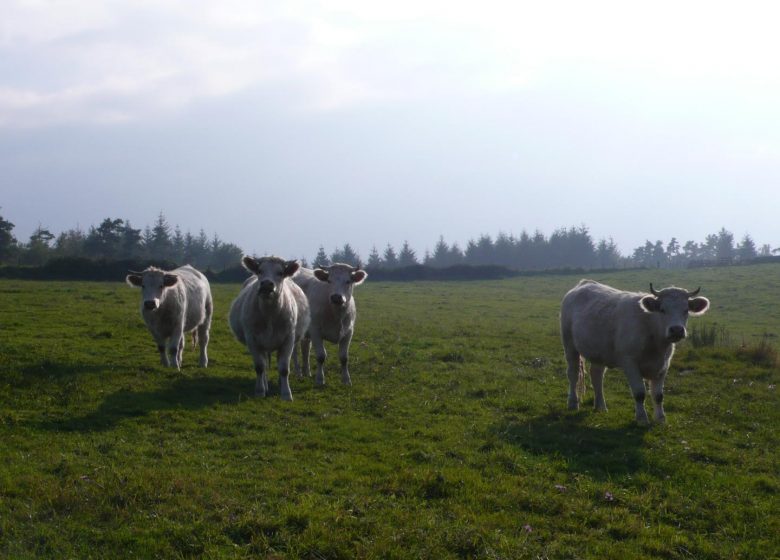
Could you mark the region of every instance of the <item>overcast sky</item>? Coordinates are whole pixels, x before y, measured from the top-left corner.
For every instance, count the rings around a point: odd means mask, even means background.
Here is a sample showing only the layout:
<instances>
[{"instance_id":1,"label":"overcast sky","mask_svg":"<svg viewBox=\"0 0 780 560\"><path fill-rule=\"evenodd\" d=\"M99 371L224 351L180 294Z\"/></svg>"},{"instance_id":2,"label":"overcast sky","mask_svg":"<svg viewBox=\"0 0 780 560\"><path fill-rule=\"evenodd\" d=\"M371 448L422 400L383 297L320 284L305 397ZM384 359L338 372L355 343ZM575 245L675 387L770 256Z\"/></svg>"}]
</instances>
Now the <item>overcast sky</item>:
<instances>
[{"instance_id":1,"label":"overcast sky","mask_svg":"<svg viewBox=\"0 0 780 560\"><path fill-rule=\"evenodd\" d=\"M109 216L129 219L137 228L151 223L160 211L184 230L215 232L249 252L311 258L321 244L329 251L349 241L365 259L373 245L399 247L405 239L422 255L441 235L462 245L483 233L551 232L558 227L586 224L595 238L613 237L624 254L648 240L697 240L726 226L738 239L749 232L757 242L780 246L780 33L780 5L774 2L598 1L492 2L335 0L267 2L255 0L0 0L0 214L16 224L15 236L24 241L39 224L57 233L77 226L85 228Z\"/></svg>"}]
</instances>

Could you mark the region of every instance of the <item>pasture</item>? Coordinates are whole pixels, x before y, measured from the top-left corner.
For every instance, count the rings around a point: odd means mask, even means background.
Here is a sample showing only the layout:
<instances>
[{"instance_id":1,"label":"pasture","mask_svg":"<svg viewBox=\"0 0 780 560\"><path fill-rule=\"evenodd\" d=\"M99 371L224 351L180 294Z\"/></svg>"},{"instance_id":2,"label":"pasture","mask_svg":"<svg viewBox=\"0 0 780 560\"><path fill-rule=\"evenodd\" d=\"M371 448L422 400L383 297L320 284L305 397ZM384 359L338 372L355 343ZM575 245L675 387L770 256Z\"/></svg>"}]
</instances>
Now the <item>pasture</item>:
<instances>
[{"instance_id":1,"label":"pasture","mask_svg":"<svg viewBox=\"0 0 780 560\"><path fill-rule=\"evenodd\" d=\"M325 387L290 376L294 403L279 400L277 374L270 375L272 397L253 399L254 377L250 357L227 329L227 311L239 285L213 285L215 312L208 369L197 369L197 351L187 344L182 372L163 368L139 312L139 292L119 283L91 283L0 281L0 557L8 558L656 558L777 558L780 554L780 492L778 366L770 352L750 353L763 338L778 348L780 329L780 265L713 269L629 271L588 276L627 290L674 284L694 290L698 285L713 304L706 316L690 319L689 329L711 328L729 340L713 347L680 343L666 385L667 425L644 428L634 425L633 401L622 371L609 370L604 388L609 412L593 413L590 387L581 411L567 412L565 366L558 331L559 300L580 276L551 275L490 282L366 283L355 290L359 313L351 354L352 388L340 384L336 347L329 345Z\"/></svg>"}]
</instances>

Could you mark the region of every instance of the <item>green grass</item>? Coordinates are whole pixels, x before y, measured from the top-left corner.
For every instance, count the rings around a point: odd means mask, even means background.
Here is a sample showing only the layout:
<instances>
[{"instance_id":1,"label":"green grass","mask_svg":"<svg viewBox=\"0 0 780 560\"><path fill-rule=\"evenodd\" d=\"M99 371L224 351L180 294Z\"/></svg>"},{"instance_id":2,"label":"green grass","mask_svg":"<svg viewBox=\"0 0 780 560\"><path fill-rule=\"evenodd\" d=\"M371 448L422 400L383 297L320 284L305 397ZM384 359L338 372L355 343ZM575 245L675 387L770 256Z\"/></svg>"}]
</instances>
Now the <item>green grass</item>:
<instances>
[{"instance_id":1,"label":"green grass","mask_svg":"<svg viewBox=\"0 0 780 560\"><path fill-rule=\"evenodd\" d=\"M565 411L567 385L557 322L559 301L578 276L547 276L492 282L385 284L368 281L356 290L360 315L351 355L352 388L340 385L335 347L329 345L328 386L318 390L311 379L291 381L295 402L252 398L254 379L250 358L229 333L225 315L238 286L214 285L216 311L208 370L197 369L196 351L187 347L182 373L163 369L138 312L139 293L121 284L0 281L0 557L11 558L624 558L779 558L778 362L757 360L745 349L760 343L776 348L780 329L780 269L779 265L683 271L636 271L595 276L625 290L676 284L692 290L699 285L713 304L708 314L688 324L727 330L733 346L680 344L667 384L667 426L635 427L633 403L622 372L611 369L604 386L609 412L593 413L590 388L582 411Z\"/></svg>"}]
</instances>

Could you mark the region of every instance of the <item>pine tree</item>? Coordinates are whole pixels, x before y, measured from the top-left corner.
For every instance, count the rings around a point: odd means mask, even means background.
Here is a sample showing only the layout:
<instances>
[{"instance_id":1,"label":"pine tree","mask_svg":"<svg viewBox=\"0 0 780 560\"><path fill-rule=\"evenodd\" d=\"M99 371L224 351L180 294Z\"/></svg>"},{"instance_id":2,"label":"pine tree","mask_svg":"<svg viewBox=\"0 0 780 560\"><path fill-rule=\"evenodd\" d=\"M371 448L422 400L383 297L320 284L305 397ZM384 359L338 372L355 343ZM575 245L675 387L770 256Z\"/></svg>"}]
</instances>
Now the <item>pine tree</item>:
<instances>
[{"instance_id":1,"label":"pine tree","mask_svg":"<svg viewBox=\"0 0 780 560\"><path fill-rule=\"evenodd\" d=\"M737 255L741 261L748 261L756 257L758 253L756 247L755 243L749 234L746 234L742 240L737 248Z\"/></svg>"},{"instance_id":2,"label":"pine tree","mask_svg":"<svg viewBox=\"0 0 780 560\"><path fill-rule=\"evenodd\" d=\"M399 254L398 260L401 267L411 266L419 264L416 255L415 251L410 247L409 242L405 240L401 250Z\"/></svg>"},{"instance_id":3,"label":"pine tree","mask_svg":"<svg viewBox=\"0 0 780 560\"><path fill-rule=\"evenodd\" d=\"M367 264L368 267L373 269L382 268L382 261L377 249L375 245L374 245L369 256Z\"/></svg>"},{"instance_id":4,"label":"pine tree","mask_svg":"<svg viewBox=\"0 0 780 560\"><path fill-rule=\"evenodd\" d=\"M731 263L734 258L734 237L732 233L723 228L717 233L716 257L720 263Z\"/></svg>"},{"instance_id":5,"label":"pine tree","mask_svg":"<svg viewBox=\"0 0 780 560\"><path fill-rule=\"evenodd\" d=\"M184 237L179 226L177 224L174 229L174 233L171 239L171 243L170 258L175 262L179 264L183 263L184 257Z\"/></svg>"},{"instance_id":6,"label":"pine tree","mask_svg":"<svg viewBox=\"0 0 780 560\"><path fill-rule=\"evenodd\" d=\"M334 251L331 255L331 263L343 263L358 267L362 265L359 255L355 252L349 243L346 243L342 249Z\"/></svg>"},{"instance_id":7,"label":"pine tree","mask_svg":"<svg viewBox=\"0 0 780 560\"><path fill-rule=\"evenodd\" d=\"M450 265L450 249L448 245L444 240L443 234L440 237L436 245L432 256L426 252L426 256L424 262L427 265L437 267L446 267Z\"/></svg>"},{"instance_id":8,"label":"pine tree","mask_svg":"<svg viewBox=\"0 0 780 560\"><path fill-rule=\"evenodd\" d=\"M327 255L322 244L319 248L318 252L313 261L313 267L317 268L326 267L330 265L330 260Z\"/></svg>"},{"instance_id":9,"label":"pine tree","mask_svg":"<svg viewBox=\"0 0 780 560\"><path fill-rule=\"evenodd\" d=\"M383 258L384 266L389 269L397 268L398 264L398 258L395 251L389 242L384 252Z\"/></svg>"},{"instance_id":10,"label":"pine tree","mask_svg":"<svg viewBox=\"0 0 780 560\"><path fill-rule=\"evenodd\" d=\"M160 259L170 259L172 255L172 249L171 230L164 215L161 210L152 229L152 257Z\"/></svg>"}]
</instances>

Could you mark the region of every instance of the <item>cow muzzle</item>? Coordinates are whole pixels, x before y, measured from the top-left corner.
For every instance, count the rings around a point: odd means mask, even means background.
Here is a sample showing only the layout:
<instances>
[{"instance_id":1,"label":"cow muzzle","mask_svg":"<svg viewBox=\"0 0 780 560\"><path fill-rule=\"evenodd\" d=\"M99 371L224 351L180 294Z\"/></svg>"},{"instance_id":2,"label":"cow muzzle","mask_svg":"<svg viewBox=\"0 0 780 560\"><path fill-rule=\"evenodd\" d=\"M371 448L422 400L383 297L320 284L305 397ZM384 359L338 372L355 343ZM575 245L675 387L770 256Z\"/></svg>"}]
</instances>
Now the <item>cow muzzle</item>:
<instances>
[{"instance_id":1,"label":"cow muzzle","mask_svg":"<svg viewBox=\"0 0 780 560\"><path fill-rule=\"evenodd\" d=\"M330 299L331 303L335 305L340 306L344 305L346 303L346 299L343 295L339 294L331 294Z\"/></svg>"},{"instance_id":2,"label":"cow muzzle","mask_svg":"<svg viewBox=\"0 0 780 560\"><path fill-rule=\"evenodd\" d=\"M274 283L270 281L265 280L260 282L260 284L258 292L261 296L265 297L269 297L275 292L275 288Z\"/></svg>"},{"instance_id":3,"label":"cow muzzle","mask_svg":"<svg viewBox=\"0 0 780 560\"><path fill-rule=\"evenodd\" d=\"M673 342L677 342L685 338L687 333L685 327L677 325L679 326L670 326L667 332L667 337L669 341Z\"/></svg>"},{"instance_id":4,"label":"cow muzzle","mask_svg":"<svg viewBox=\"0 0 780 560\"><path fill-rule=\"evenodd\" d=\"M144 304L144 309L149 310L153 310L157 309L158 305L157 301L153 300L145 300L143 306Z\"/></svg>"}]
</instances>

